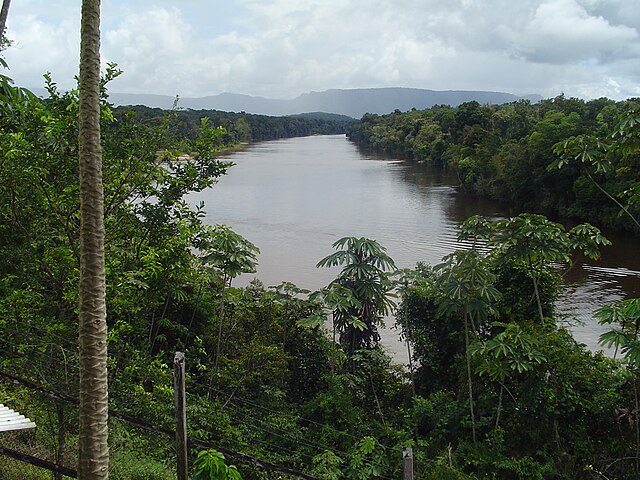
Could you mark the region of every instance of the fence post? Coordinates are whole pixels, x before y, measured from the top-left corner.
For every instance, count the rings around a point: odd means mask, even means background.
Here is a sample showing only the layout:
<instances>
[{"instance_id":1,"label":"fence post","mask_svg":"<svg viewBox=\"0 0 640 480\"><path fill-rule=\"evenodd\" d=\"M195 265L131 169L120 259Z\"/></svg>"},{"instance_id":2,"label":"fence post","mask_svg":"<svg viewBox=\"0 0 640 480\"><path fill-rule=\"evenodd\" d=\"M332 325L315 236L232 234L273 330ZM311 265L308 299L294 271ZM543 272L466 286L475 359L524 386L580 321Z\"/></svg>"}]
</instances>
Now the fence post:
<instances>
[{"instance_id":1,"label":"fence post","mask_svg":"<svg viewBox=\"0 0 640 480\"><path fill-rule=\"evenodd\" d=\"M408 447L403 450L403 461L404 459L403 466L404 464L403 473L403 480L413 480L413 455L412 448Z\"/></svg>"},{"instance_id":2,"label":"fence post","mask_svg":"<svg viewBox=\"0 0 640 480\"><path fill-rule=\"evenodd\" d=\"M185 386L185 355L181 352L176 352L174 358L174 394L176 422L176 444L177 466L177 480L188 480L187 438L186 417Z\"/></svg>"}]
</instances>

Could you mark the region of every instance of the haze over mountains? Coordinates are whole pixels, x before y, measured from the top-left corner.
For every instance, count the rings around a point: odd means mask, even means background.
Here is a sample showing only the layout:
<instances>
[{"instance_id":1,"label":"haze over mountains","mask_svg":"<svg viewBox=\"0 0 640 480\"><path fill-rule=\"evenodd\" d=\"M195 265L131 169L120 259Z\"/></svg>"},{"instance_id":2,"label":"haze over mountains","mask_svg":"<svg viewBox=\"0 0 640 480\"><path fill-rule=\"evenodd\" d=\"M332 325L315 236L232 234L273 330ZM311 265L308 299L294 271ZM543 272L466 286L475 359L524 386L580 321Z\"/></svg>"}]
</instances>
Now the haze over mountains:
<instances>
[{"instance_id":1,"label":"haze over mountains","mask_svg":"<svg viewBox=\"0 0 640 480\"><path fill-rule=\"evenodd\" d=\"M197 98L180 98L179 106L183 108L216 110L278 116L312 112L324 112L345 115L355 118L359 118L366 113L386 114L396 110L406 111L412 108L423 109L439 104L456 106L462 103L475 100L482 104L501 104L524 99L535 102L543 98L537 94L520 97L509 93L482 91L439 91L410 88L369 88L367 89L334 89L303 94L293 99L276 99L229 93ZM166 109L171 108L175 98L170 96L139 94L110 93L110 100L116 105L142 105Z\"/></svg>"}]
</instances>

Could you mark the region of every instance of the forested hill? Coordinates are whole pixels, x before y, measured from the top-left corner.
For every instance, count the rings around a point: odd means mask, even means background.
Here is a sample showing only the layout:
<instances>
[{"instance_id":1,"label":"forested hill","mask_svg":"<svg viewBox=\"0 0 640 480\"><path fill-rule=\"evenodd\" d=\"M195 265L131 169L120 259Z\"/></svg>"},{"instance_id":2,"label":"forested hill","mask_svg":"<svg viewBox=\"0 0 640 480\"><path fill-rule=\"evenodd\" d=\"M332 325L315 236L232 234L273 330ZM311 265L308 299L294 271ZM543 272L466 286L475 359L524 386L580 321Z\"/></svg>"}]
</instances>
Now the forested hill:
<instances>
[{"instance_id":1,"label":"forested hill","mask_svg":"<svg viewBox=\"0 0 640 480\"><path fill-rule=\"evenodd\" d=\"M182 138L195 139L201 123L201 118L208 118L211 125L224 127L225 131L224 141L230 144L241 142L269 140L294 137L324 134L341 134L346 132L348 125L355 120L347 116L317 112L296 115L277 117L244 113L236 113L213 110L166 110L137 105L116 107L113 114L117 117L123 117L128 113L134 113L137 119L149 125L156 125L162 123L168 114L172 117L171 126L176 138Z\"/></svg>"},{"instance_id":2,"label":"forested hill","mask_svg":"<svg viewBox=\"0 0 640 480\"><path fill-rule=\"evenodd\" d=\"M620 215L620 204L634 203L628 207L635 216L640 212L638 202L632 202L640 181L640 156L629 153L629 142L618 135L625 115L637 107L638 99L618 102L604 98L588 101L560 96L536 104L521 101L500 105L481 105L477 102L466 102L457 107L437 106L424 110L397 112L382 116L367 114L350 126L348 137L364 148L455 168L462 185L475 193L510 203L517 209L574 218L621 229L638 230L638 226L629 220L629 215Z\"/></svg>"}]
</instances>

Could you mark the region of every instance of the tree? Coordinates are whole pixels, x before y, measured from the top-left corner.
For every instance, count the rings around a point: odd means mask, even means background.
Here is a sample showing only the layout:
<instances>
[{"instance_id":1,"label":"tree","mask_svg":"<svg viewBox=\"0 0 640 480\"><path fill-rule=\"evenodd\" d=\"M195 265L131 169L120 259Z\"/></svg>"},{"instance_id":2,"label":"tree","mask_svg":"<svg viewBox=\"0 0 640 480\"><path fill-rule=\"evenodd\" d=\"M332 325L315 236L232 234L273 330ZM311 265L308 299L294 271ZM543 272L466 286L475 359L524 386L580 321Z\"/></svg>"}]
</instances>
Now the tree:
<instances>
[{"instance_id":1,"label":"tree","mask_svg":"<svg viewBox=\"0 0 640 480\"><path fill-rule=\"evenodd\" d=\"M216 225L212 231L203 261L217 269L222 275L222 283L218 316L218 331L216 353L214 365L217 367L220 355L224 311L225 291L235 277L243 273L252 273L256 271L257 261L256 255L260 252L256 246L240 235L234 232L228 227L224 225Z\"/></svg>"},{"instance_id":2,"label":"tree","mask_svg":"<svg viewBox=\"0 0 640 480\"><path fill-rule=\"evenodd\" d=\"M3 0L2 6L0 12L0 37L4 37L5 33L7 19L10 5L10 0Z\"/></svg>"},{"instance_id":3,"label":"tree","mask_svg":"<svg viewBox=\"0 0 640 480\"><path fill-rule=\"evenodd\" d=\"M618 328L614 328L600 336L600 344L609 348L615 345L616 351L620 349L629 367L634 372L633 386L635 406L631 413L635 418L629 418L635 426L636 438L636 472L640 471L640 424L639 420L640 408L640 396L638 390L638 380L640 376L640 298L633 298L600 308L594 313L600 324L617 325Z\"/></svg>"},{"instance_id":4,"label":"tree","mask_svg":"<svg viewBox=\"0 0 640 480\"><path fill-rule=\"evenodd\" d=\"M599 247L611 244L596 228L586 223L578 225L567 232L562 225L549 221L545 216L525 213L512 218L497 220L489 223L480 217L472 217L465 222L461 230L460 239L486 240L498 264L525 269L532 282L540 324L544 323L545 314L540 289L540 279L553 263L572 263L572 252L578 252L592 259L599 258Z\"/></svg>"},{"instance_id":5,"label":"tree","mask_svg":"<svg viewBox=\"0 0 640 480\"><path fill-rule=\"evenodd\" d=\"M465 251L457 251L443 259L443 263L434 268L438 276L438 283L442 298L439 307L439 315L456 314L463 318L466 363L470 413L472 424L472 440L476 443L476 423L475 419L470 346L471 334L477 336L481 322L486 322L490 315L495 312L494 305L500 295L493 285L496 276L490 271L490 262L476 250L472 249Z\"/></svg>"},{"instance_id":6,"label":"tree","mask_svg":"<svg viewBox=\"0 0 640 480\"><path fill-rule=\"evenodd\" d=\"M634 101L627 111L617 117L617 123L613 129L604 128L600 134L586 134L570 137L554 145L554 152L558 157L547 169L560 169L573 162L580 163L585 174L601 193L614 203L626 217L631 220L637 232L640 227L640 218L631 211L640 207L640 183L634 163L623 163L637 161L640 150L640 108ZM640 327L640 298L631 298L599 309L594 314L601 324L616 324L619 328L612 329L600 336L600 344L607 347L615 346L616 352L620 349L629 367L634 373L633 387L635 403L635 411L636 455L636 474L640 469L640 423L637 418L640 407L640 397L638 391L638 378L640 370L640 342L638 338ZM635 177L621 193L613 194L600 184L596 177L611 174L618 176L622 172L635 172ZM626 200L626 204L621 203Z\"/></svg>"},{"instance_id":7,"label":"tree","mask_svg":"<svg viewBox=\"0 0 640 480\"><path fill-rule=\"evenodd\" d=\"M100 0L83 0L82 4L79 91L80 98L79 123L80 200L81 204L80 248L79 325L80 363L79 452L78 478L82 480L108 479L108 440L107 331L106 320L103 198L100 129Z\"/></svg>"},{"instance_id":8,"label":"tree","mask_svg":"<svg viewBox=\"0 0 640 480\"><path fill-rule=\"evenodd\" d=\"M554 153L558 158L547 167L549 171L560 169L576 162L580 164L583 172L602 194L615 204L632 222L636 230L640 229L640 219L632 213L631 208L640 206L640 183L637 178L626 188L618 194L613 194L604 187L597 177L602 177L608 174L622 177L630 171L637 170L631 165L624 165L622 161L629 158L633 158L640 150L640 107L632 105L630 109L618 117L616 126L612 130L606 130L606 134L583 134L569 137L555 144L553 148ZM626 200L626 205L621 202Z\"/></svg>"},{"instance_id":9,"label":"tree","mask_svg":"<svg viewBox=\"0 0 640 480\"><path fill-rule=\"evenodd\" d=\"M169 344L195 338L206 319L213 315L213 300L193 295L211 276L196 253L205 250L210 233L201 206L193 208L183 198L186 193L210 187L230 164L213 159L205 141L176 143L169 135L172 118L162 125L146 126L132 115L116 120L106 99L104 84L118 72L109 65L102 80L101 139L102 143L106 265L110 336L109 352L115 361L109 365L112 379L125 370L135 350L148 350L157 355ZM29 308L12 317L16 344L31 343L34 335L28 328L39 328L42 343L49 340L45 332L55 331L77 343L78 315L79 237L80 216L78 198L78 90L60 93L47 75L48 98L44 101L8 83L0 96L0 151L0 197L7 200L0 203L0 275L7 290L0 297L0 309L23 304L23 299L30 298ZM77 384L60 375L45 375L49 387L77 396ZM57 372L68 359L77 362L76 347L64 359L59 348L55 344L51 358L58 362ZM18 361L11 370L22 373L33 370ZM178 158L182 152L189 154L188 158Z\"/></svg>"},{"instance_id":10,"label":"tree","mask_svg":"<svg viewBox=\"0 0 640 480\"><path fill-rule=\"evenodd\" d=\"M500 390L494 430L498 428L503 400L503 395L505 388L505 382L512 373L521 373L532 370L533 366L546 360L539 348L540 341L537 337L526 332L517 323L503 324L499 323L495 326L504 327L504 330L485 342L477 342L471 345L469 349L472 356L480 358L480 362L475 371L480 375L487 375L490 379L499 383Z\"/></svg>"},{"instance_id":11,"label":"tree","mask_svg":"<svg viewBox=\"0 0 640 480\"><path fill-rule=\"evenodd\" d=\"M317 267L331 267L341 265L345 266L338 276L329 286L336 284L347 289L355 301L351 302L340 302L344 307L334 309L333 315L340 338L340 342L350 356L360 348L372 348L381 339L377 329L382 323L382 318L389 310L393 304L390 298L390 292L392 285L387 272L395 268L395 263L386 253L386 249L376 241L362 237L343 237L332 244L338 251L318 261Z\"/></svg>"}]
</instances>

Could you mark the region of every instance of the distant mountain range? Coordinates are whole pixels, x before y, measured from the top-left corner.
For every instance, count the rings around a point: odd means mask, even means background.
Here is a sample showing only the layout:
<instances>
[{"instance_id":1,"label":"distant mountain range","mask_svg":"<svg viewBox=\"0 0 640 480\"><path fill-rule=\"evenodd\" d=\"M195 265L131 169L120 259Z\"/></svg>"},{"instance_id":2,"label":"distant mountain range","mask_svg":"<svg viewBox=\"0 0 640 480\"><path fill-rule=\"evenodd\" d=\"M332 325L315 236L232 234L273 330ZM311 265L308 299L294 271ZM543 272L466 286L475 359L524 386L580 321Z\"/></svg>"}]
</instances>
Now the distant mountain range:
<instances>
[{"instance_id":1,"label":"distant mountain range","mask_svg":"<svg viewBox=\"0 0 640 480\"><path fill-rule=\"evenodd\" d=\"M404 112L413 108L424 109L440 104L456 106L462 103L475 100L482 104L501 104L526 99L536 102L543 98L539 95L528 95L522 97L502 92L448 90L444 91L410 88L369 88L365 89L334 89L303 94L293 99L277 99L229 93L197 98L180 97L179 107L198 110L202 109L249 113L276 116L289 115L310 112L321 112L334 113L359 118L366 113L386 114L398 109ZM110 101L116 105L139 105L167 109L172 107L175 97L161 95L141 94L110 93Z\"/></svg>"}]
</instances>

